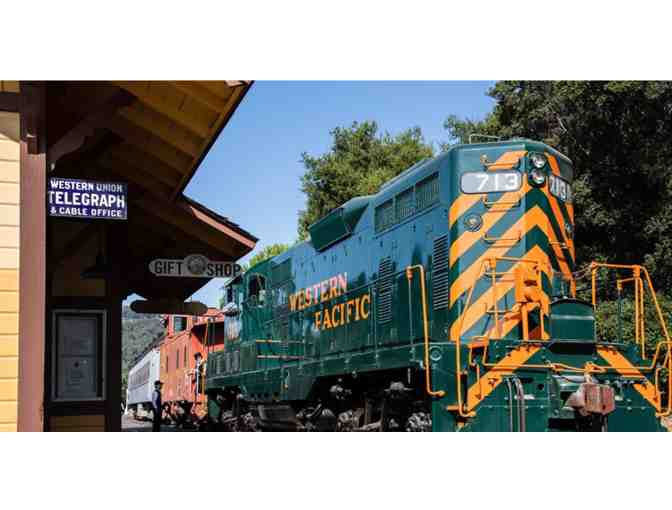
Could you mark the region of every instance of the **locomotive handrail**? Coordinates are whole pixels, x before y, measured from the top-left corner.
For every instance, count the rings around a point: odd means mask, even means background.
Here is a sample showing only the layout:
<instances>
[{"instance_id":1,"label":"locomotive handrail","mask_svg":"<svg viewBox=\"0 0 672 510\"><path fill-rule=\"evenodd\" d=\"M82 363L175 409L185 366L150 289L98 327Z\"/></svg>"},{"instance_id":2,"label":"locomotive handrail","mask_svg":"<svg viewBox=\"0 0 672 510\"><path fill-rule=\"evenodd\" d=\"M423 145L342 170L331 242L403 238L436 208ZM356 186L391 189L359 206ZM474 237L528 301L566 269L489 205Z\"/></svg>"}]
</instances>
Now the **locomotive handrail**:
<instances>
[{"instance_id":1,"label":"locomotive handrail","mask_svg":"<svg viewBox=\"0 0 672 510\"><path fill-rule=\"evenodd\" d=\"M513 246L522 240L522 232L518 230L517 236L513 237L492 237L488 235L490 233L486 233L482 236L483 241L491 244L495 244L501 241L507 241L512 243L510 246ZM500 247L504 247L510 245L500 245Z\"/></svg>"},{"instance_id":2,"label":"locomotive handrail","mask_svg":"<svg viewBox=\"0 0 672 510\"><path fill-rule=\"evenodd\" d=\"M472 139L477 138L493 139L497 141L501 141L502 137L495 135L480 134L476 133L473 133L469 135L468 139L468 143L472 145Z\"/></svg>"},{"instance_id":3,"label":"locomotive handrail","mask_svg":"<svg viewBox=\"0 0 672 510\"><path fill-rule=\"evenodd\" d=\"M629 269L633 271L633 278L641 280L641 274L644 274L657 314L659 323L664 334L666 342L672 342L668 331L666 322L659 304L657 298L653 284L647 269L643 266L639 265L629 265L593 262L590 263L592 290L592 305L595 310L597 301L596 284L597 271L599 268L616 269ZM643 293L643 282L635 283L637 295L639 298L639 292ZM636 321L640 320L639 314L643 312L636 303ZM645 351L643 351L643 358L646 359Z\"/></svg>"},{"instance_id":4,"label":"locomotive handrail","mask_svg":"<svg viewBox=\"0 0 672 510\"><path fill-rule=\"evenodd\" d=\"M666 417L672 415L672 342L668 337L664 340L657 343L651 363L647 365L636 366L634 365L626 366L600 365L590 362L583 367L575 367L561 363L531 364L521 364L503 365L499 363L487 363L487 351L490 339L487 335L482 343L474 347L484 347L480 363L485 367L497 370L542 369L548 369L558 372L597 373L605 373L609 371L624 372L654 372L654 385L657 404L655 405L657 417ZM668 396L666 409L663 409L662 400L662 393L660 387L660 372L665 368L668 372ZM667 337L667 329L663 319L662 313L655 298L655 293L647 272L645 275L654 298L664 332ZM659 365L658 361L663 347L667 347L665 357ZM640 283L640 297L643 292L643 284ZM537 343L534 341L526 340L522 343ZM641 378L648 380L645 376L640 374ZM470 349L470 360L472 360L472 354ZM462 327L459 334L461 338ZM478 377L480 385L480 373Z\"/></svg>"},{"instance_id":5,"label":"locomotive handrail","mask_svg":"<svg viewBox=\"0 0 672 510\"><path fill-rule=\"evenodd\" d=\"M406 267L406 275L409 282L413 279L413 270L417 269L420 273L422 303L423 323L424 345L424 364L425 374L426 392L431 396L442 397L445 395L445 391L441 390L436 391L431 388L431 377L429 351L429 330L428 323L427 302L424 267L420 264Z\"/></svg>"},{"instance_id":6,"label":"locomotive handrail","mask_svg":"<svg viewBox=\"0 0 672 510\"><path fill-rule=\"evenodd\" d=\"M641 354L643 359L646 359L645 338L645 313L644 288L641 276L633 276L633 277L616 280L617 288L619 295L619 303L621 298L621 293L624 283L633 282L635 293L634 299L635 307L635 342L639 345L641 345ZM621 310L619 307L619 322L621 319ZM619 338L622 338L622 332L619 330Z\"/></svg>"},{"instance_id":7,"label":"locomotive handrail","mask_svg":"<svg viewBox=\"0 0 672 510\"><path fill-rule=\"evenodd\" d=\"M507 205L517 206L521 204L523 195L522 193L519 193L516 200L506 201L489 201L485 193L482 198L482 203L484 207L488 208L500 205L504 206Z\"/></svg>"}]
</instances>

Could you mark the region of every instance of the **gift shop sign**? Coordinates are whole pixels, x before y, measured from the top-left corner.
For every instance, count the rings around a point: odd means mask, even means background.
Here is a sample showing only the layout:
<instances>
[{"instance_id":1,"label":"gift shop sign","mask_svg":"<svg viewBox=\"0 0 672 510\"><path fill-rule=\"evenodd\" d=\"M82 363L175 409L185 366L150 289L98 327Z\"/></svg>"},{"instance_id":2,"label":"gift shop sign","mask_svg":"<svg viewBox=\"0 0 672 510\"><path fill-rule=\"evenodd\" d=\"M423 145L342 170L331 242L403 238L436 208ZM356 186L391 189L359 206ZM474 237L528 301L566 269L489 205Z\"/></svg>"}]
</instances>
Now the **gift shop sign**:
<instances>
[{"instance_id":1,"label":"gift shop sign","mask_svg":"<svg viewBox=\"0 0 672 510\"><path fill-rule=\"evenodd\" d=\"M190 255L182 259L158 259L152 260L149 264L149 270L154 276L170 277L219 278L217 277L234 278L241 273L241 266L233 262L222 262L212 261L202 255Z\"/></svg>"}]
</instances>

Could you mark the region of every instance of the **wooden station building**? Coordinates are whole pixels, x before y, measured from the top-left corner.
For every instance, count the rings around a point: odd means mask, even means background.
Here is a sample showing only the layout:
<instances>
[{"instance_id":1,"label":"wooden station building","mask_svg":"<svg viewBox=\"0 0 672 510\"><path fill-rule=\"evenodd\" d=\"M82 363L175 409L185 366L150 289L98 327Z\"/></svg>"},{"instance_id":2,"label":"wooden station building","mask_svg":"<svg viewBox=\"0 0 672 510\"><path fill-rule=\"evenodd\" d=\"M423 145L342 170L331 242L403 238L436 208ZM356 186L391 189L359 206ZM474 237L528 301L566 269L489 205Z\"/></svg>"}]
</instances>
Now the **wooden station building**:
<instances>
[{"instance_id":1,"label":"wooden station building","mask_svg":"<svg viewBox=\"0 0 672 510\"><path fill-rule=\"evenodd\" d=\"M200 254L214 261L234 261L253 250L257 239L230 220L215 213L183 195L183 191L252 84L244 81L190 82L32 82L0 81L0 431L117 431L121 429L121 302L133 293L151 300L163 299L184 300L210 280L201 278L155 276L147 268L153 259L182 259L191 254ZM125 219L53 216L47 196L54 179L124 184Z\"/></svg>"}]
</instances>

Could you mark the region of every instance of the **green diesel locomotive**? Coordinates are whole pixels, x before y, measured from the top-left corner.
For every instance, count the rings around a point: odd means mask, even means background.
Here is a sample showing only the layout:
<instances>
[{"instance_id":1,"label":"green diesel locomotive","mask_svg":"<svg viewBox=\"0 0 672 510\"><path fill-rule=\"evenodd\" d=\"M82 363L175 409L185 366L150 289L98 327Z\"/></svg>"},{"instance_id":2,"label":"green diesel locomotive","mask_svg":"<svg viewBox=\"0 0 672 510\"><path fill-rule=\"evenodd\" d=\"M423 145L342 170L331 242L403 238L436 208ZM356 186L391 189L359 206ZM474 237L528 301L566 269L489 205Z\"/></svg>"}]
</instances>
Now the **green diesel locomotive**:
<instances>
[{"instance_id":1,"label":"green diesel locomotive","mask_svg":"<svg viewBox=\"0 0 672 510\"><path fill-rule=\"evenodd\" d=\"M211 353L207 361L206 390L211 423L229 430L414 431L465 431L664 430L661 424L671 412L670 341L661 313L661 340L654 354L644 350L643 308L646 302L658 304L644 267L594 264L585 273L595 278L598 271L629 272L618 286L633 285L636 311L634 341L622 338L596 338L594 289L592 303L577 299L572 190L573 170L571 160L545 144L525 139L456 146L435 158L421 161L384 185L376 195L353 198L309 227L310 240L255 266L229 285L227 340L224 351Z\"/></svg>"}]
</instances>

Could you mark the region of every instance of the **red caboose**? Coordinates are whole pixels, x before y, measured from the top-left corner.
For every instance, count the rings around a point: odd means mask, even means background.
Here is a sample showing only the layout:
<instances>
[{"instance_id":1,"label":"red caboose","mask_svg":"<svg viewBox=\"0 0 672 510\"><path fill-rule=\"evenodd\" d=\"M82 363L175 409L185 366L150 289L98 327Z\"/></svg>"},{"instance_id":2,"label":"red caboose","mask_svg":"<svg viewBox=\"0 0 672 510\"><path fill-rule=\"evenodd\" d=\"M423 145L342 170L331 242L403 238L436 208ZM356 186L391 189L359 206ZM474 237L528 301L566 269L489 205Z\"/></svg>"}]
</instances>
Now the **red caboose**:
<instances>
[{"instance_id":1,"label":"red caboose","mask_svg":"<svg viewBox=\"0 0 672 510\"><path fill-rule=\"evenodd\" d=\"M217 309L209 308L205 316L188 316L174 315L166 316L166 334L161 344L161 364L160 377L164 383L163 396L165 415L179 425L195 424L207 415L206 397L203 390L206 360L209 352L221 350L224 346L224 313Z\"/></svg>"}]
</instances>

